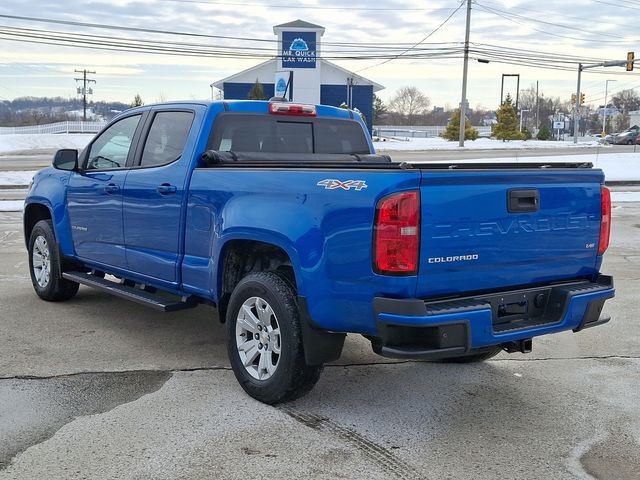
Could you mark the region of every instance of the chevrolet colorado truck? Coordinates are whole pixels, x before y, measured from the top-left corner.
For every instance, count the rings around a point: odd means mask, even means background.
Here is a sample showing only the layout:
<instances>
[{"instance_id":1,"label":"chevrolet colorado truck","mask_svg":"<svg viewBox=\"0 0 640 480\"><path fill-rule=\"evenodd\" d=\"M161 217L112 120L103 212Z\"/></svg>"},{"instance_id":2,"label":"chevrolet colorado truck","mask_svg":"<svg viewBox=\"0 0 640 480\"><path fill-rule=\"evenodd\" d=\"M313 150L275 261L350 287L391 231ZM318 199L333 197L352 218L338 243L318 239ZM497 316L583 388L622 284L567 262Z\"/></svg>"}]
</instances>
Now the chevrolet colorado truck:
<instances>
[{"instance_id":1,"label":"chevrolet colorado truck","mask_svg":"<svg viewBox=\"0 0 640 480\"><path fill-rule=\"evenodd\" d=\"M609 240L612 207L602 171L586 164L399 163L376 153L361 116L346 109L275 101L191 101L133 108L116 118L81 151L59 150L51 167L37 172L25 202L24 231L33 286L39 298L49 301L71 300L81 283L165 312L208 304L217 308L220 320L226 323L228 355L236 378L249 395L270 405L305 395L317 381L325 363L339 359L347 333L360 334L370 340L374 351L383 356L459 362L483 361L502 351L528 353L536 336L571 330L575 332L607 322L601 313L605 300L614 296L612 278L599 272Z\"/></svg>"}]
</instances>

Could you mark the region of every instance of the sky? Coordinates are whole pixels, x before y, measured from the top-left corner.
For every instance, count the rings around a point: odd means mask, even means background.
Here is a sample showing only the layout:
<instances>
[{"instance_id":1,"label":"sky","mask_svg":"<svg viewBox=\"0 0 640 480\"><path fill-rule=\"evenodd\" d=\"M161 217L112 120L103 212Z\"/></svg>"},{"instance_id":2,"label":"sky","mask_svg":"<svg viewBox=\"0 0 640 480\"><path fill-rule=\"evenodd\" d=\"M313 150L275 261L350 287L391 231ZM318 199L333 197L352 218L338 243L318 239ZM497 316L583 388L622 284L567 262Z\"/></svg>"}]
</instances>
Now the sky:
<instances>
[{"instance_id":1,"label":"sky","mask_svg":"<svg viewBox=\"0 0 640 480\"><path fill-rule=\"evenodd\" d=\"M374 2L367 0L300 0L294 3L281 0L63 0L3 0L0 10L0 100L24 96L76 96L75 68L95 71L92 99L131 102L137 93L148 103L165 100L211 98L211 83L259 63L265 59L227 56L222 59L121 52L17 41L15 28L28 35L40 30L158 42L170 41L224 47L233 52L268 54L277 51L272 26L298 19L325 26L323 55L344 56L347 51L371 56L374 47L356 44L394 44L394 55L429 37L424 43L396 59L383 63L382 59L331 59L337 64L385 86L380 95L386 102L402 86L416 86L430 98L433 106L456 107L460 101L462 71L461 46L464 41L466 6L455 0L393 0ZM544 65L561 65L547 61L550 54L601 60L620 60L640 45L640 35L636 21L640 7L640 0L535 1L477 0L472 3L471 24L472 49L512 49L509 62L531 62L532 49L545 57ZM564 65L572 71L499 63L492 57L489 63L478 63L477 58L488 59L487 53L472 51L469 67L468 101L471 107L498 108L502 74L520 74L520 88L530 87L538 80L541 93L569 100L576 87L577 65ZM640 88L640 67L639 63L635 72L627 72L620 67L584 71L583 87L588 105L604 104L605 80L617 80L609 85L609 94L627 88ZM35 21L32 17L39 18L197 34L252 38L260 41L164 35L148 32L90 28L86 26L53 24ZM453 48L452 58L409 58L423 48ZM516 92L515 79L507 77L505 92ZM11 19L1 15L31 17L27 19ZM326 42L347 45L329 47Z\"/></svg>"}]
</instances>

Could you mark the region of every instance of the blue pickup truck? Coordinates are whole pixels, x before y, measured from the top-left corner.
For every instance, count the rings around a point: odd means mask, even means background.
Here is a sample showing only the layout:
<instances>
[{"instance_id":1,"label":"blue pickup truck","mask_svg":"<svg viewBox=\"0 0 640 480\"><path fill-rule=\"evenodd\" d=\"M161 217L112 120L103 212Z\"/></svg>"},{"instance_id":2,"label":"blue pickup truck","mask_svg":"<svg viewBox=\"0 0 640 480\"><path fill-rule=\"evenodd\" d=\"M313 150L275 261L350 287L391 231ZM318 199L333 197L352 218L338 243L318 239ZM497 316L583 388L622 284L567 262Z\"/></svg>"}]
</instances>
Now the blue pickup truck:
<instances>
[{"instance_id":1,"label":"blue pickup truck","mask_svg":"<svg viewBox=\"0 0 640 480\"><path fill-rule=\"evenodd\" d=\"M370 340L374 351L384 356L470 363L487 359L502 351L529 353L533 337L568 330L576 332L608 321L601 313L605 300L614 296L612 278L598 272L610 239L611 203L602 172L588 164L399 163L376 153L361 117L350 110L277 101L192 102L158 104L128 110L112 121L83 151L59 150L52 166L37 173L24 205L24 231L33 286L38 296L47 301L71 300L82 283L165 312L211 304L226 324L228 355L237 380L250 396L270 404L291 400L307 393L317 381L325 363L339 359L347 333L360 334Z\"/></svg>"}]
</instances>

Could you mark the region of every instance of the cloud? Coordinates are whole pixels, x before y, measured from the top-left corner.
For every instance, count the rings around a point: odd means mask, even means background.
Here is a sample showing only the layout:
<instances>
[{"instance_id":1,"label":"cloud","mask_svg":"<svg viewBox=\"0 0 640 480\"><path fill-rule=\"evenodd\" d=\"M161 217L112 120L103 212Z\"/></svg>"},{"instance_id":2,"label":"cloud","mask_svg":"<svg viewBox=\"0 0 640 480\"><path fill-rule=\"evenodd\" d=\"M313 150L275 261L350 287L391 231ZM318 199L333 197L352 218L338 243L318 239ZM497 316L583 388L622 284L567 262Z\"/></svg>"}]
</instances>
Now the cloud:
<instances>
[{"instance_id":1,"label":"cloud","mask_svg":"<svg viewBox=\"0 0 640 480\"><path fill-rule=\"evenodd\" d=\"M3 0L3 14L44 17L83 22L240 37L252 37L273 41L272 25L300 18L327 27L323 42L344 43L404 43L409 46L419 41L441 24L458 4L449 0L437 0L427 3L421 0L393 0L377 3L364 0L324 2L320 0L306 0L305 5L321 7L340 6L350 8L345 10L305 9L278 9L267 5L284 4L283 0L248 0L266 6L240 6L241 0L227 0L235 5L179 2L170 0L65 0L32 0L26 9L24 0ZM161 90L170 97L208 96L210 82L259 63L258 59L175 57L39 45L0 40L3 51L0 79L3 87L24 95L39 88L42 95L63 90L74 91L73 75L64 76L73 69L87 67L97 71L96 99L102 94L116 96L129 84L127 95L138 92L152 99ZM601 58L620 58L636 44L637 28L628 18L637 14L637 8L615 8L596 3L573 0L543 3L532 0L478 0L473 3L471 40L476 44L488 44ZM410 60L402 59L366 70L361 74L388 87L382 96L389 96L401 85L411 84L427 89L435 104L458 103L461 61L456 59ZM575 73L515 66L492 62L488 65L472 63L469 90L469 102L493 105L501 73L521 73L523 85L536 80L544 81L551 95L569 95L575 87ZM139 40L184 42L237 47L240 42L232 40L163 36L139 32L115 31L2 19L2 25L131 38ZM449 22L430 38L427 42L463 42L465 14L463 7ZM375 60L350 61L333 60L341 66L356 71L379 62ZM324 43L322 51L335 56L335 50L358 51ZM257 47L276 49L273 42L249 43L247 51ZM585 82L591 81L596 89L601 76L585 74ZM45 75L51 82L25 83L22 79L27 75L33 82ZM354 8L383 8L396 10L358 10Z\"/></svg>"}]
</instances>

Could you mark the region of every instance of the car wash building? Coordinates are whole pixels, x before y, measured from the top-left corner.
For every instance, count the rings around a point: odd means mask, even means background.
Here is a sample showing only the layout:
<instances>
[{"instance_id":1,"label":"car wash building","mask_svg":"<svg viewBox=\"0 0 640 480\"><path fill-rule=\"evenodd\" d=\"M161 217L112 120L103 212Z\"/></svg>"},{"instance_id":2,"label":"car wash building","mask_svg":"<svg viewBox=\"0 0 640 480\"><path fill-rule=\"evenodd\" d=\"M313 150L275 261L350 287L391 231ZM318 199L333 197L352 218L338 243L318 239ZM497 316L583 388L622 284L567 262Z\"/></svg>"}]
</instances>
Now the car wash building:
<instances>
[{"instance_id":1,"label":"car wash building","mask_svg":"<svg viewBox=\"0 0 640 480\"><path fill-rule=\"evenodd\" d=\"M246 99L257 79L262 85L266 98L285 96L290 100L299 103L334 105L339 106L345 104L362 111L370 128L373 120L373 94L385 87L321 58L321 39L325 31L323 27L300 20L274 26L273 31L277 37L278 53L277 57L213 83L213 86L223 91L224 99Z\"/></svg>"}]
</instances>

